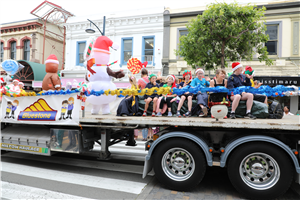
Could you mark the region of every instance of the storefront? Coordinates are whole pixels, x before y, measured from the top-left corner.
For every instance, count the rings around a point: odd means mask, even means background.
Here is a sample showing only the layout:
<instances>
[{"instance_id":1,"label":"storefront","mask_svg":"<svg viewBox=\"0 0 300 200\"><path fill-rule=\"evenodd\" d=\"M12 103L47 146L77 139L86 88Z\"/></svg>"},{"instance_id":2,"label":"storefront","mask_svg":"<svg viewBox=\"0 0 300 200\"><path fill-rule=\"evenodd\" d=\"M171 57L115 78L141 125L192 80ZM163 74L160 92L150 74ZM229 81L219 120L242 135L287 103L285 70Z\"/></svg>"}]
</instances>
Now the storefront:
<instances>
[{"instance_id":1,"label":"storefront","mask_svg":"<svg viewBox=\"0 0 300 200\"><path fill-rule=\"evenodd\" d=\"M300 77L294 76L272 76L274 77L266 76L255 76L255 80L256 80L259 82L263 83L263 85L268 85L271 87L275 87L276 85L291 86L295 86L300 87ZM295 114L299 111L300 113L300 96L287 96L283 97L276 97L275 99L279 101L282 107L287 106L291 107L290 108L290 112L294 114Z\"/></svg>"}]
</instances>

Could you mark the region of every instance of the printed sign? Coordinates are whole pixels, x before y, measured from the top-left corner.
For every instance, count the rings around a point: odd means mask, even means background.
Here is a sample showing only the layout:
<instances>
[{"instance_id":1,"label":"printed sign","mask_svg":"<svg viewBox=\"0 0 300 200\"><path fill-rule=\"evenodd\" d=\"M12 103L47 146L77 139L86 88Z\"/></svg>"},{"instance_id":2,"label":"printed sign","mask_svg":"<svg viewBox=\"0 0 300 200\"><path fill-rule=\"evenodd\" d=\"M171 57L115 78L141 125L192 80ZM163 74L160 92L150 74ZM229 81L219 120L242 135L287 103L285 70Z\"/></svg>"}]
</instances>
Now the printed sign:
<instances>
[{"instance_id":1,"label":"printed sign","mask_svg":"<svg viewBox=\"0 0 300 200\"><path fill-rule=\"evenodd\" d=\"M18 151L32 153L39 154L50 155L50 150L47 148L31 146L21 145L11 144L5 143L1 143L1 149L6 150L14 151Z\"/></svg>"},{"instance_id":2,"label":"printed sign","mask_svg":"<svg viewBox=\"0 0 300 200\"><path fill-rule=\"evenodd\" d=\"M79 119L80 103L75 93L70 95L33 96L20 97L16 98L13 97L3 96L3 99L1 107L1 122L20 123L45 124L79 124Z\"/></svg>"}]
</instances>

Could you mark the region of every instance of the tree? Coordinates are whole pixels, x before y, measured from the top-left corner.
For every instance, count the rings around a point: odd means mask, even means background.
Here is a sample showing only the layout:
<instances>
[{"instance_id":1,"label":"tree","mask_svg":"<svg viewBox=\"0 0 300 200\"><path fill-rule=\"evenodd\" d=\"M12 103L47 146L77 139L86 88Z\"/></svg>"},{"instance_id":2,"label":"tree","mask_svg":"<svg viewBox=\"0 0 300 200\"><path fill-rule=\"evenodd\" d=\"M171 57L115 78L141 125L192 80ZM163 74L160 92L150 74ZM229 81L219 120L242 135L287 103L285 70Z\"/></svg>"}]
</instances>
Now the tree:
<instances>
[{"instance_id":1,"label":"tree","mask_svg":"<svg viewBox=\"0 0 300 200\"><path fill-rule=\"evenodd\" d=\"M272 60L268 58L268 54L267 49L264 45L269 39L268 35L265 34L266 28L262 20L265 11L265 7L260 8L248 4L247 6L239 6L236 2L231 4L223 3L217 3L209 5L202 15L198 15L196 19L192 19L187 26L188 31L188 35L180 37L180 41L178 50L174 50L176 54L184 57L184 59L190 66L205 66L206 69L212 69L216 66L221 66L223 69L227 65L226 60L235 61L240 58L243 59L252 60L254 54L259 53L259 62L266 61L267 66L272 64Z\"/></svg>"}]
</instances>

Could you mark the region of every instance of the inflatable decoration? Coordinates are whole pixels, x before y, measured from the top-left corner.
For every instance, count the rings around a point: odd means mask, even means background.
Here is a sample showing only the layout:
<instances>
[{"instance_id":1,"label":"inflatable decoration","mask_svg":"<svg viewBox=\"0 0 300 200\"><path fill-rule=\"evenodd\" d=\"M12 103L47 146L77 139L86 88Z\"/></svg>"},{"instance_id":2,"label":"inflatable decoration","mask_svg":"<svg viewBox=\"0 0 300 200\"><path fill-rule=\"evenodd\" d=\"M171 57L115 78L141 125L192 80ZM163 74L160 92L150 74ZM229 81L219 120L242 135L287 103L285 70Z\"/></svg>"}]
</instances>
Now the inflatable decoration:
<instances>
[{"instance_id":1,"label":"inflatable decoration","mask_svg":"<svg viewBox=\"0 0 300 200\"><path fill-rule=\"evenodd\" d=\"M14 75L18 72L22 70L24 67L23 65L14 60L9 59L7 60L6 60L1 64L3 69L5 70L8 75Z\"/></svg>"},{"instance_id":2,"label":"inflatable decoration","mask_svg":"<svg viewBox=\"0 0 300 200\"><path fill-rule=\"evenodd\" d=\"M87 58L91 58L87 62L87 69L88 71L87 78L89 82L88 87L91 92L96 91L100 91L100 93L96 92L94 96L90 96L87 98L87 102L91 103L92 107L91 114L95 115L99 113L100 109L102 109L102 114L110 114L109 103L113 102L117 97L114 95L108 95L110 96L102 95L105 90L116 90L116 85L111 81L112 77L117 78L121 78L125 76L122 70L115 72L112 71L109 66L109 62L110 56L109 47L113 47L114 49L119 48L113 44L112 40L105 36L99 36L92 45L88 43L89 47L85 49L92 49L89 54L91 55ZM88 56L88 53L84 54Z\"/></svg>"},{"instance_id":3,"label":"inflatable decoration","mask_svg":"<svg viewBox=\"0 0 300 200\"><path fill-rule=\"evenodd\" d=\"M61 90L62 84L61 86L61 81L59 75L57 74L58 70L59 61L58 61L56 56L53 54L51 54L47 59L45 62L46 68L46 73L47 73L44 78L42 83L42 87L43 91L50 91Z\"/></svg>"},{"instance_id":4,"label":"inflatable decoration","mask_svg":"<svg viewBox=\"0 0 300 200\"><path fill-rule=\"evenodd\" d=\"M132 58L128 60L127 64L127 68L131 71L133 75L139 73L141 69L146 67L148 63L147 61L143 63L141 61L136 58Z\"/></svg>"}]
</instances>

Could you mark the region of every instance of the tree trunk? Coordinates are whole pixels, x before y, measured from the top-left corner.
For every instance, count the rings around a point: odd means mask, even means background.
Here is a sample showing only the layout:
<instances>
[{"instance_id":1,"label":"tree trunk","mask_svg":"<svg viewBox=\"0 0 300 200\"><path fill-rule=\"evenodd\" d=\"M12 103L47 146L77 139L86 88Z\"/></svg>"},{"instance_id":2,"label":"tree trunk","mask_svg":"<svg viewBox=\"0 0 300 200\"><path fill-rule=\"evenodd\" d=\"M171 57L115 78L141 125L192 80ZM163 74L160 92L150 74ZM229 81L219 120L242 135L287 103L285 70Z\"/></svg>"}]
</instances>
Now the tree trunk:
<instances>
[{"instance_id":1,"label":"tree trunk","mask_svg":"<svg viewBox=\"0 0 300 200\"><path fill-rule=\"evenodd\" d=\"M223 39L222 43L222 47L221 51L222 55L221 60L221 68L224 69L225 67L225 57L224 53L225 49L225 42Z\"/></svg>"}]
</instances>

